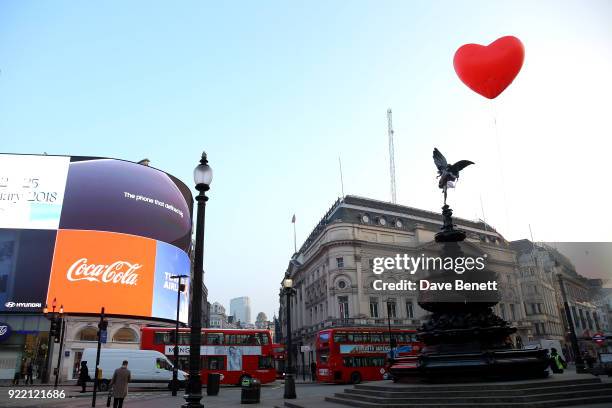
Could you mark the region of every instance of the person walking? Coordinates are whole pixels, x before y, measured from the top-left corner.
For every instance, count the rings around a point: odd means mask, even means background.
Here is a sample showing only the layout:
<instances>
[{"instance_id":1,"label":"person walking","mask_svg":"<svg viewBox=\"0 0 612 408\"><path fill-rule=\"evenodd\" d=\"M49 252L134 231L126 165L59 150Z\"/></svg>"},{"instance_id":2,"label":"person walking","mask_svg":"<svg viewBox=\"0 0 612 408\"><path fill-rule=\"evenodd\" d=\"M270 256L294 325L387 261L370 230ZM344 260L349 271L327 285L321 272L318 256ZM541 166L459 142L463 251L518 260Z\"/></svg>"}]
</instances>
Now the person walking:
<instances>
[{"instance_id":1,"label":"person walking","mask_svg":"<svg viewBox=\"0 0 612 408\"><path fill-rule=\"evenodd\" d=\"M564 370L567 366L567 364L563 359L557 352L556 348L551 348L550 361L550 367L553 373L558 373L560 374L564 372Z\"/></svg>"},{"instance_id":2,"label":"person walking","mask_svg":"<svg viewBox=\"0 0 612 408\"><path fill-rule=\"evenodd\" d=\"M112 394L114 398L113 404L113 408L122 408L124 400L128 393L128 384L131 380L131 372L127 369L128 361L124 360L121 367L116 369L113 375L112 379L110 383L110 387L112 387Z\"/></svg>"},{"instance_id":3,"label":"person walking","mask_svg":"<svg viewBox=\"0 0 612 408\"><path fill-rule=\"evenodd\" d=\"M90 377L88 371L87 361L81 361L81 365L78 378L77 385L81 385L82 389L79 393L85 393L86 391L86 384L90 379Z\"/></svg>"},{"instance_id":4,"label":"person walking","mask_svg":"<svg viewBox=\"0 0 612 408\"><path fill-rule=\"evenodd\" d=\"M33 366L32 362L29 362L26 369L26 373L25 384L27 385L29 380L30 385L34 384L33 383Z\"/></svg>"},{"instance_id":5,"label":"person walking","mask_svg":"<svg viewBox=\"0 0 612 408\"><path fill-rule=\"evenodd\" d=\"M312 361L310 365L311 377L311 381L316 381L316 375L317 371L316 362L314 361Z\"/></svg>"}]
</instances>

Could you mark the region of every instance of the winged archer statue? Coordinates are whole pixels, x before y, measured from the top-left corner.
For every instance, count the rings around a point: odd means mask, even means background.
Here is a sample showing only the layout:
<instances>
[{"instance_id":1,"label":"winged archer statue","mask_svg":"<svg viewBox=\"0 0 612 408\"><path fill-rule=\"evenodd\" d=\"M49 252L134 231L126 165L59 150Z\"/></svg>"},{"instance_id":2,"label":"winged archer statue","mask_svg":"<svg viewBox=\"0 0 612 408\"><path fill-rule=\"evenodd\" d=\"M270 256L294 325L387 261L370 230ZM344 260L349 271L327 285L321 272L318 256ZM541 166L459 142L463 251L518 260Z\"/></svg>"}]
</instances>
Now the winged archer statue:
<instances>
[{"instance_id":1,"label":"winged archer statue","mask_svg":"<svg viewBox=\"0 0 612 408\"><path fill-rule=\"evenodd\" d=\"M474 162L467 160L461 160L451 165L447 161L443 154L436 148L434 148L433 157L434 162L438 170L439 186L443 191L444 197L444 205L446 205L447 194L447 190L449 187L454 188L454 183L459 179L459 172L469 165L474 164Z\"/></svg>"}]
</instances>

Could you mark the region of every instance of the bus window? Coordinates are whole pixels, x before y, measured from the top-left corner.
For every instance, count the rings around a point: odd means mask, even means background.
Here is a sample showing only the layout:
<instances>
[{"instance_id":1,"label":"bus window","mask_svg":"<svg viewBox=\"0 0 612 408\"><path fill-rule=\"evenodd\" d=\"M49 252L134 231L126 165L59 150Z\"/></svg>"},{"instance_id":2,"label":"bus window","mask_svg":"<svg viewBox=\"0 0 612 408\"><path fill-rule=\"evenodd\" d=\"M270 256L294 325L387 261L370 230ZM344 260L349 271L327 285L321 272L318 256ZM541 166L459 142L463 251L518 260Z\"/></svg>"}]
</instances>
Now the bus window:
<instances>
[{"instance_id":1,"label":"bus window","mask_svg":"<svg viewBox=\"0 0 612 408\"><path fill-rule=\"evenodd\" d=\"M381 357L371 357L371 361L370 365L376 367L384 367L385 365L385 358Z\"/></svg>"},{"instance_id":2,"label":"bus window","mask_svg":"<svg viewBox=\"0 0 612 408\"><path fill-rule=\"evenodd\" d=\"M328 332L323 332L319 334L319 340L322 342L328 342L330 338L330 333Z\"/></svg>"},{"instance_id":3,"label":"bus window","mask_svg":"<svg viewBox=\"0 0 612 408\"><path fill-rule=\"evenodd\" d=\"M354 366L353 361L354 363L354 358L350 357L344 357L343 360L344 367L352 367Z\"/></svg>"},{"instance_id":4,"label":"bus window","mask_svg":"<svg viewBox=\"0 0 612 408\"><path fill-rule=\"evenodd\" d=\"M266 369L273 368L272 361L272 357L268 356L259 356L258 367L260 369Z\"/></svg>"},{"instance_id":5,"label":"bus window","mask_svg":"<svg viewBox=\"0 0 612 408\"><path fill-rule=\"evenodd\" d=\"M155 332L154 335L154 344L171 344L170 333L168 332Z\"/></svg>"},{"instance_id":6,"label":"bus window","mask_svg":"<svg viewBox=\"0 0 612 408\"><path fill-rule=\"evenodd\" d=\"M224 337L223 333L208 333L206 337L207 344L210 345L220 345L224 343Z\"/></svg>"},{"instance_id":7,"label":"bus window","mask_svg":"<svg viewBox=\"0 0 612 408\"><path fill-rule=\"evenodd\" d=\"M328 354L326 353L319 353L318 358L320 363L322 364L326 364L328 361Z\"/></svg>"},{"instance_id":8,"label":"bus window","mask_svg":"<svg viewBox=\"0 0 612 408\"><path fill-rule=\"evenodd\" d=\"M269 343L268 335L265 333L258 333L258 336L259 344L264 345L270 344Z\"/></svg>"},{"instance_id":9,"label":"bus window","mask_svg":"<svg viewBox=\"0 0 612 408\"><path fill-rule=\"evenodd\" d=\"M207 366L209 370L223 370L225 369L224 358L225 357L217 356L208 356L207 359Z\"/></svg>"},{"instance_id":10,"label":"bus window","mask_svg":"<svg viewBox=\"0 0 612 408\"><path fill-rule=\"evenodd\" d=\"M336 333L334 336L334 342L339 343L343 343L347 342L347 334L345 333Z\"/></svg>"}]
</instances>

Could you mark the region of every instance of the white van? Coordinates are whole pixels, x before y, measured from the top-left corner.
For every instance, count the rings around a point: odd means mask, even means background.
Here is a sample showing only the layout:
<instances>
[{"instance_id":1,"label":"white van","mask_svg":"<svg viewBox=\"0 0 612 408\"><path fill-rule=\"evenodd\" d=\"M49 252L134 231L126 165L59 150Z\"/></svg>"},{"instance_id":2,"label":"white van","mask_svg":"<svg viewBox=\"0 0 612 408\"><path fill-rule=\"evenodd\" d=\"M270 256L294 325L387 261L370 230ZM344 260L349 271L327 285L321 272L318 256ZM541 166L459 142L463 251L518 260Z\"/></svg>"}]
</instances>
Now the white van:
<instances>
[{"instance_id":1,"label":"white van","mask_svg":"<svg viewBox=\"0 0 612 408\"><path fill-rule=\"evenodd\" d=\"M111 380L115 370L121 366L124 360L128 360L128 368L131 373L131 382L138 383L167 383L170 387L173 373L173 365L166 356L159 352L154 350L110 349L101 349L100 356L100 360L98 368L102 370L99 390L106 391ZM81 361L87 361L90 377L94 378L97 348L88 348L83 351ZM177 377L180 387L185 386L187 375L183 370L178 370Z\"/></svg>"}]
</instances>

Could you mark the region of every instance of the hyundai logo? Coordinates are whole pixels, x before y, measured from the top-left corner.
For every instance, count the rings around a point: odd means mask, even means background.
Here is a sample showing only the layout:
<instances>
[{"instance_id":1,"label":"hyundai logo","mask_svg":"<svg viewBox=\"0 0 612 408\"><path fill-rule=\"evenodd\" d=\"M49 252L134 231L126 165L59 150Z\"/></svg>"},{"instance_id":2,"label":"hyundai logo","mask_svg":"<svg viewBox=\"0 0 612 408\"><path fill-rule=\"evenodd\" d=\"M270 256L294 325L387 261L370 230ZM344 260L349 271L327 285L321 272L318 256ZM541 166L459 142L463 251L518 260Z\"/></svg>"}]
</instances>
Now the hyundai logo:
<instances>
[{"instance_id":1,"label":"hyundai logo","mask_svg":"<svg viewBox=\"0 0 612 408\"><path fill-rule=\"evenodd\" d=\"M5 307L10 308L16 307L15 306L15 302L6 302L5 305Z\"/></svg>"}]
</instances>

